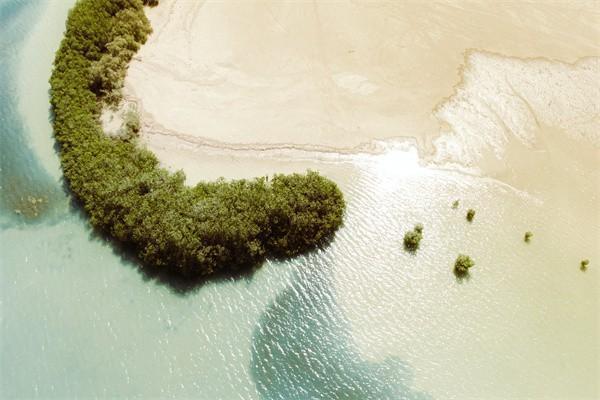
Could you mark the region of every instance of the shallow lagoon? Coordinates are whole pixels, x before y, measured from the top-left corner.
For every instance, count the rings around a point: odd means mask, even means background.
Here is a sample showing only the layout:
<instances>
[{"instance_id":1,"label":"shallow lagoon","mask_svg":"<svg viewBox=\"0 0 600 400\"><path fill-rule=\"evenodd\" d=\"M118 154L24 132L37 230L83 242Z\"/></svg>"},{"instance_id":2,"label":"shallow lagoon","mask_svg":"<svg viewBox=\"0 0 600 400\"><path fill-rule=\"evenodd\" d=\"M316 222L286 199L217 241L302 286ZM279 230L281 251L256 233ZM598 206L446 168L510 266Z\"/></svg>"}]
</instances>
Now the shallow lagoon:
<instances>
[{"instance_id":1,"label":"shallow lagoon","mask_svg":"<svg viewBox=\"0 0 600 400\"><path fill-rule=\"evenodd\" d=\"M421 167L413 150L393 150L382 156L364 156L322 163L304 162L303 166L318 168L338 182L349 200L345 225L328 248L285 262L269 262L251 276L211 283L184 293L140 273L136 266L91 232L84 218L71 207L63 191L49 126L46 92L52 54L59 41L68 3L8 1L0 6L1 81L2 93L0 248L1 281L0 382L1 397L145 397L227 399L381 398L484 398L521 397L592 398L598 396L599 278L597 269L599 228L597 176L572 164L563 166L575 176L570 195L589 199L570 210L568 201L543 189L514 188L498 180ZM401 234L418 221L425 225L423 248L414 256L402 251ZM469 279L457 280L450 269L457 252L468 252L477 262ZM15 205L28 196L48 196L36 217L26 218L14 213ZM472 206L478 212L472 225L464 221L464 210ZM583 256L593 261L586 273L579 270L578 262ZM531 245L521 241L526 229L535 232ZM450 209L455 198L461 198L460 210ZM21 65L24 56L37 58Z\"/></svg>"}]
</instances>

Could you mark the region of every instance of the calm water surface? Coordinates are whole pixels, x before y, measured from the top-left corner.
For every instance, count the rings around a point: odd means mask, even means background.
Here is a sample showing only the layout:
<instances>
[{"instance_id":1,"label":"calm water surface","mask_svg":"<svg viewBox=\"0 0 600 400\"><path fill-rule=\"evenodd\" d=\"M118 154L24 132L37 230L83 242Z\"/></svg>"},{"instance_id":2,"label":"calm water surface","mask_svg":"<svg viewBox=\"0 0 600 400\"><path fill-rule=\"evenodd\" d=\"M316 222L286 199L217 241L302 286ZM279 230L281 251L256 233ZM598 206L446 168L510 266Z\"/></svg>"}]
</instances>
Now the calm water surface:
<instances>
[{"instance_id":1,"label":"calm water surface","mask_svg":"<svg viewBox=\"0 0 600 400\"><path fill-rule=\"evenodd\" d=\"M582 229L599 221L597 210L591 209L586 220L540 194L520 191L498 181L420 167L413 151L392 152L380 157L358 157L354 162L317 164L324 173L339 182L348 199L347 221L329 247L286 262L268 262L252 276L209 283L193 291L183 291L139 273L138 267L92 233L85 219L70 206L62 184L50 130L47 95L51 59L60 39L70 0L48 2L5 0L0 3L0 187L0 396L4 398L63 398L102 397L135 398L272 399L591 398L599 396L598 295L598 228ZM418 221L425 225L425 238L416 256L402 251L401 234ZM468 252L478 263L469 279L458 280L450 271L458 252ZM590 187L573 188L574 195L598 196L593 180ZM472 225L464 221L464 209L474 207L478 213ZM592 267L584 273L577 266L583 256L592 259ZM528 246L521 241L524 230L535 231L534 241ZM455 198L462 199L459 211L449 207ZM29 197L44 200L31 209Z\"/></svg>"}]
</instances>

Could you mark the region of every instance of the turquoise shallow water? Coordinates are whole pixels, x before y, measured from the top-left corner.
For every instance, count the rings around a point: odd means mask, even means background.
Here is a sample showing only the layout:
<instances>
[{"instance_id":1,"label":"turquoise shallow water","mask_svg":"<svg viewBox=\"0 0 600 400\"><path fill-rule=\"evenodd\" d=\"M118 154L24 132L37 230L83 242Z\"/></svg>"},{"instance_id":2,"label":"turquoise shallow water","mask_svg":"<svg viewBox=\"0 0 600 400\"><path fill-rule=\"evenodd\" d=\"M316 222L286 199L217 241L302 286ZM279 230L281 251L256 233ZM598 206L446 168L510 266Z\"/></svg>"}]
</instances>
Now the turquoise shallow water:
<instances>
[{"instance_id":1,"label":"turquoise shallow water","mask_svg":"<svg viewBox=\"0 0 600 400\"><path fill-rule=\"evenodd\" d=\"M361 360L349 341L347 325L339 315L330 287L327 268L310 256L290 262L271 263L249 278L207 284L197 291L182 294L139 273L136 265L117 253L102 239L95 236L77 209L70 205L62 183L46 170L33 143L41 143L35 137L49 134L29 130L18 104L20 93L16 77L19 72L21 51L34 21L39 20L47 4L31 1L7 1L0 7L1 45L2 52L0 77L2 134L0 138L2 178L1 201L1 283L2 309L0 382L2 398L60 397L161 397L298 399L312 397L373 398L424 397L396 378L408 372L400 362L370 363ZM32 199L42 198L44 202L25 213ZM34 78L45 83L50 65ZM30 118L50 118L48 113ZM43 91L34 95L47 96Z\"/></svg>"},{"instance_id":2,"label":"turquoise shallow water","mask_svg":"<svg viewBox=\"0 0 600 400\"><path fill-rule=\"evenodd\" d=\"M328 163L315 165L339 183L349 202L345 224L329 247L286 262L270 261L250 276L208 283L188 292L140 273L137 265L92 232L83 216L70 203L59 176L48 123L47 86L51 59L69 3L7 0L0 2L0 148L1 152L0 229L0 398L110 398L297 399L595 398L598 394L598 272L593 268L582 274L576 266L582 253L599 260L596 237L585 236L577 227L588 223L562 206L492 180L418 167L414 153L401 152L380 157L360 157L353 163ZM414 256L402 251L399 237L417 221L426 226L421 250ZM470 280L457 280L449 270L457 253L467 251L478 262ZM475 223L467 226L462 215L466 206L477 208ZM521 240L524 229L536 232L531 246L525 246ZM31 30L42 23L47 29L36 39ZM462 198L461 210L454 211L449 206L455 198ZM29 198L45 199L33 209ZM21 65L23 53L34 58ZM590 196L589 192L573 190L575 195ZM22 79L24 67L30 76ZM589 219L599 219L596 210ZM24 96L37 96L26 102Z\"/></svg>"},{"instance_id":3,"label":"turquoise shallow water","mask_svg":"<svg viewBox=\"0 0 600 400\"><path fill-rule=\"evenodd\" d=\"M2 174L0 197L0 225L14 224L23 219L14 210L30 211L31 217L35 212L44 213L44 218L50 218L66 210L59 205L64 203L65 197L63 189L50 174L46 171L29 145L26 127L18 109L17 99L19 95L15 77L20 60L19 53L28 31L32 28L31 23L38 15L40 6L34 2L8 1L0 4L0 42L0 49L2 56L0 60L0 85L2 92L0 99L0 123L2 127L0 138L0 167ZM27 197L43 198L44 202L33 209ZM40 118L49 119L49 114L47 113ZM42 218L35 218L36 222Z\"/></svg>"}]
</instances>

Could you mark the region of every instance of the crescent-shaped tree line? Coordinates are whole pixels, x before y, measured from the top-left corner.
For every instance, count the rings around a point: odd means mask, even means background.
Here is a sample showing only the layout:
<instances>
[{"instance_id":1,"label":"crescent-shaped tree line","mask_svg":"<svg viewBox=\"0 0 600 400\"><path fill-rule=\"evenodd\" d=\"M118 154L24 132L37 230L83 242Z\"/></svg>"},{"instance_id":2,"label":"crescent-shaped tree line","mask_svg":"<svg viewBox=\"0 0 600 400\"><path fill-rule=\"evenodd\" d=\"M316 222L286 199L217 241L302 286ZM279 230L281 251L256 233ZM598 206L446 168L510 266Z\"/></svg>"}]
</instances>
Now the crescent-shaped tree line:
<instances>
[{"instance_id":1,"label":"crescent-shaped tree line","mask_svg":"<svg viewBox=\"0 0 600 400\"><path fill-rule=\"evenodd\" d=\"M202 182L192 187L185 185L185 175L180 171L172 174L162 168L152 153L136 145L135 140L109 137L103 133L99 119L103 106L118 102L128 63L152 30L140 0L79 0L68 16L65 35L56 54L51 81L51 103L54 114L54 132L59 145L62 169L71 191L85 209L93 226L133 250L144 264L187 275L209 275L221 272L228 272L259 263L269 256L292 256L322 243L341 225L345 206L343 196L335 183L310 170L305 174L278 175L245 180Z\"/></svg>"}]
</instances>

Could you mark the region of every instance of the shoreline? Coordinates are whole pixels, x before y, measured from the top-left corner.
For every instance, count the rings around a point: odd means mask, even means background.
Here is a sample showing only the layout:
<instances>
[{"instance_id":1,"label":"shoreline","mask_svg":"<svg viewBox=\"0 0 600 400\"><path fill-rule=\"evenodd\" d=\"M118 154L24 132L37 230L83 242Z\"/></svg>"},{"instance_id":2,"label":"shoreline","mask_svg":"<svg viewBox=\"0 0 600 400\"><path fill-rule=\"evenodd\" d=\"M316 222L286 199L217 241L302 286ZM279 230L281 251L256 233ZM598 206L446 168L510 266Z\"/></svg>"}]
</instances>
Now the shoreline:
<instances>
[{"instance_id":1,"label":"shoreline","mask_svg":"<svg viewBox=\"0 0 600 400\"><path fill-rule=\"evenodd\" d=\"M336 183L312 171L301 174L282 175L245 182L217 182L186 186L183 173L171 174L160 167L157 159L153 154L138 147L134 139L138 131L137 122L126 125L123 139L116 139L102 134L102 120L100 111L114 105L115 90L122 90L112 76L123 77L134 53L129 49L138 49L152 30L141 2L124 3L116 6L109 0L79 1L68 17L67 27L60 50L56 54L51 80L51 103L55 116L53 123L56 139L60 145L60 156L65 178L73 195L81 202L92 226L135 254L139 263L157 272L174 275L185 279L190 289L212 277L233 276L243 270L259 266L269 257L292 257L316 248L334 235L342 223L346 206L343 195ZM97 17L98 22L94 29L81 31L88 21ZM103 61L108 58L120 69L115 71Z\"/></svg>"},{"instance_id":2,"label":"shoreline","mask_svg":"<svg viewBox=\"0 0 600 400\"><path fill-rule=\"evenodd\" d=\"M272 20L264 28L241 31L227 19L243 21L248 17L223 5L194 4L165 0L157 7L145 10L155 30L131 62L125 82L124 97L126 102L135 104L141 116L141 142L151 150L171 148L189 151L188 158L194 158L194 153L246 157L326 160L363 154L378 155L408 143L417 149L421 164L440 169L454 168L485 172L486 166L498 163L508 142L503 137L514 132L481 132L482 125L468 127L479 136L472 139L455 134L463 128L449 120L442 112L461 102L477 101L477 91L469 91L472 79L482 79L480 71L473 73L475 60L486 59L492 67L514 64L533 70L540 64L548 64L549 68L575 70L583 64L595 62L600 47L589 39L592 32L600 32L586 20L577 28L581 35L568 49L540 33L540 28L509 20L508 15L515 9L530 10L531 4L497 8L509 25L497 29L506 30L513 24L521 30L518 35L532 35L540 40L538 44L523 44L506 52L514 37L500 38L498 34L478 39L460 39L442 54L446 61L455 60L455 68L442 64L434 67L422 63L429 53L425 49L409 48L415 61L413 67L398 66L393 58L387 61L393 68L384 73L367 57L357 55L360 40L368 42L382 32L390 32L405 23L402 19L362 38L353 35L350 42L343 27L339 39L332 41L322 32L324 21L313 26L312 10L298 19L289 17L290 5L273 5L247 6L244 10L259 19L270 13L277 23L273 25L274 33L268 30ZM315 11L327 21L338 11L340 17L359 24L365 21L356 11L366 12L370 21L377 20L379 11L363 6L346 10L326 6ZM563 29L558 11L573 12L567 5L557 5L539 12L559 25L551 37L560 36ZM255 51L268 60L267 64L247 57L249 42L256 43L259 37L266 42ZM193 165L163 151L159 160L166 166ZM470 10L451 10L432 6L438 15L469 18L459 13ZM286 28L297 26L299 22L311 25L291 38L286 34ZM220 21L225 25L217 28L215 43L207 43L207 30ZM478 32L485 27L456 28L452 35ZM328 52L314 52L309 45L324 40ZM283 56L274 51L283 39L291 41ZM299 67L277 63L284 57L298 61ZM341 52L340 47L354 42L358 48L348 53ZM372 131L360 127L363 121L373 127L381 122L383 129ZM390 91L398 81L402 80L404 88L390 97ZM332 112L325 120L318 116L321 106ZM295 86L289 78L310 82L308 87ZM436 79L424 81L419 69L424 69ZM348 113L359 122L356 129L348 125ZM430 10L426 7L414 6L415 15ZM533 117L549 111L529 108ZM392 100L399 95L412 104ZM305 93L312 101L305 101L298 93ZM482 73L496 74L503 71L486 70ZM291 122L305 116L300 125ZM484 4L477 3L472 6L476 10ZM396 53L384 46L380 50ZM172 21L182 18L178 26ZM410 87L421 87L414 93ZM315 122L314 129L305 129ZM494 45L482 46L488 41ZM501 110L504 105L493 106Z\"/></svg>"},{"instance_id":3,"label":"shoreline","mask_svg":"<svg viewBox=\"0 0 600 400\"><path fill-rule=\"evenodd\" d=\"M345 155L357 155L364 154L377 155L385 153L389 148L408 143L414 144L422 158L429 160L438 155L439 148L427 149L419 145L419 138L409 134L369 139L351 147L341 147L307 143L307 144L292 142L228 142L212 138L208 136L200 136L166 128L153 119L152 115L144 110L142 99L135 95L133 88L127 87L128 94L124 96L124 106L133 105L140 115L143 126L142 131L144 135L168 137L185 142L198 148L214 149L235 152L239 151L258 152L264 152L292 150L303 152L327 153ZM464 74L472 69L471 61L468 57L472 55L486 57L490 56L521 63L532 62L542 62L568 68L587 67L585 63L594 64L600 62L600 56L590 56L582 57L572 62L565 62L557 60L551 60L544 57L521 58L472 49L465 52L465 64L460 66L460 78L451 95L443 99L433 108L432 113L437 114L451 103L456 100L464 89L466 79ZM582 137L596 147L600 147L600 137L596 138ZM439 138L444 134L441 128L437 133L430 133L431 137ZM438 117L443 124L442 117Z\"/></svg>"},{"instance_id":4,"label":"shoreline","mask_svg":"<svg viewBox=\"0 0 600 400\"><path fill-rule=\"evenodd\" d=\"M400 394L423 392L434 398L597 398L599 393L600 288L600 208L600 169L590 174L586 166L597 150L569 138L563 131L542 130L543 135L532 150L519 142L506 145L511 171L528 189L520 194L494 184L489 177L473 178L416 167L416 155L404 163L402 151L361 158L362 164L321 163L315 165L338 183L347 199L347 216L331 245L285 262L274 258L248 276L215 280L187 293L179 279L173 288L159 276L146 275L133 259L93 232L84 212L72 209L62 181L54 185L65 198L64 211L56 219L10 227L0 226L2 288L1 303L5 349L0 380L4 396L21 398L152 397L227 399L294 398L313 391L315 398L330 398L342 388L356 388L359 398L381 398L388 388L407 387ZM244 158L237 152L212 150L216 155L168 148L166 158L189 162L189 170L199 174L239 171L261 177L255 163L264 163L263 170L287 172L283 164L276 164L257 153ZM104 158L105 150L75 166L83 172L102 161L107 167L79 183L103 184L99 176L115 174L131 165ZM167 214L176 219L178 207L169 203L160 211L145 211L147 196L126 202L140 211L139 227ZM426 227L420 250L413 255L403 250L400 234L418 222ZM456 281L450 266L459 251L470 255L477 262L469 281ZM124 187L141 183L125 172L115 179L117 197ZM46 176L25 163L12 165L37 182ZM545 185L552 181L562 201L554 202L553 195L530 186L532 182ZM17 140L23 132L7 128L1 138ZM466 223L464 214L469 207L478 211L472 224ZM582 257L592 260L585 273L578 268ZM535 233L531 243L522 242L525 230ZM155 229L157 235L179 224L175 222ZM11 105L9 115L22 120L19 110ZM30 138L26 134L18 145L25 149ZM453 200L460 199L459 209L451 209ZM135 145L122 152L135 155ZM194 240L196 230L184 234ZM593 190L581 190L582 181ZM14 153L3 147L3 156Z\"/></svg>"},{"instance_id":5,"label":"shoreline","mask_svg":"<svg viewBox=\"0 0 600 400\"><path fill-rule=\"evenodd\" d=\"M16 76L17 76L16 89L19 95L16 102L18 111L23 118L25 130L28 134L28 138L32 149L45 169L52 178L59 180L62 175L59 158L54 148L55 140L50 119L49 93L50 87L49 79L52 73L54 56L63 36L68 13L75 3L75 0L64 0L57 6L49 3L43 4L43 9L35 10L34 21L23 43L23 50L17 63ZM33 59L40 61L32 64Z\"/></svg>"},{"instance_id":6,"label":"shoreline","mask_svg":"<svg viewBox=\"0 0 600 400\"><path fill-rule=\"evenodd\" d=\"M391 137L371 140L352 148L308 144L286 143L232 143L183 133L165 128L144 111L141 100L130 93L125 97L125 104L134 104L141 114L142 128L141 142L158 155L160 161L167 167L181 168L189 175L196 176L192 163L181 159L219 155L227 157L268 159L293 162L301 161L318 162L351 162L362 157L383 155L399 149L417 149L420 165L439 170L449 170L476 176L505 177L510 169L509 159L514 158L514 143L525 149L519 151L533 154L539 150L539 144L545 141L546 131L551 128L553 119L563 124L564 140L575 139L583 148L588 146L598 152L600 140L594 132L600 131L598 123L592 119L586 120L586 115L594 115L594 109L600 109L600 100L594 90L594 85L586 81L600 76L600 58L588 56L577 60L572 63L552 62L543 58L523 59L486 52L472 53L461 70L461 79L455 88L453 95L437 105L433 112L447 128L436 133L433 150L425 149L415 136ZM560 98L559 94L551 91L544 96L524 93L528 88L521 83L507 83L512 92L512 105L505 111L502 100L479 98L486 88L481 89L476 85L487 84L486 75L490 70L475 67L476 63L495 63L497 71L491 70L497 75L508 74L502 68L518 68L522 75L529 74L529 79L533 81L540 78L531 72L543 67L546 71L537 75L550 74L557 84L565 81L581 83L567 87L561 85L561 92L567 90L570 103L558 109L544 106ZM456 110L474 103L485 103L491 118L500 118L497 113L506 112L509 118L517 115L517 125L510 127L503 123L495 127L482 125L477 131L485 141L465 155L471 144L468 138L460 137L462 123L446 123L443 111ZM447 141L458 141L458 145L448 149ZM458 112L460 116L469 115L467 110ZM533 128L527 120L535 121ZM518 136L519 130L527 134ZM512 75L505 75L508 81ZM168 152L169 148L178 152ZM586 108L577 105L587 104Z\"/></svg>"}]
</instances>

